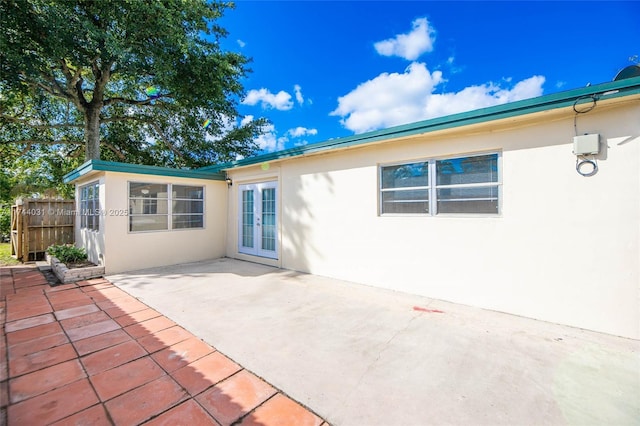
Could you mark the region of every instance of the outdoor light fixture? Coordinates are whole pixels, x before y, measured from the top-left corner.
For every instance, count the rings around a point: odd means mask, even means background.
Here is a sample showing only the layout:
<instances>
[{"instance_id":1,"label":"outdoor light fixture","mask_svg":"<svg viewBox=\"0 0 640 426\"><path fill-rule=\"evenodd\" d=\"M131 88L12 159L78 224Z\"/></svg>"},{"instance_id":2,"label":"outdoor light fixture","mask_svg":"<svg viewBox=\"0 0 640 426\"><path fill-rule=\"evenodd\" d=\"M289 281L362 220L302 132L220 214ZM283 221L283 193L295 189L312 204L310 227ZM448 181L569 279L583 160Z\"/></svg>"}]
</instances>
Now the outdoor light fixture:
<instances>
[{"instance_id":1,"label":"outdoor light fixture","mask_svg":"<svg viewBox=\"0 0 640 426\"><path fill-rule=\"evenodd\" d=\"M231 178L227 176L225 180L229 188L230 187L233 185L233 182Z\"/></svg>"}]
</instances>

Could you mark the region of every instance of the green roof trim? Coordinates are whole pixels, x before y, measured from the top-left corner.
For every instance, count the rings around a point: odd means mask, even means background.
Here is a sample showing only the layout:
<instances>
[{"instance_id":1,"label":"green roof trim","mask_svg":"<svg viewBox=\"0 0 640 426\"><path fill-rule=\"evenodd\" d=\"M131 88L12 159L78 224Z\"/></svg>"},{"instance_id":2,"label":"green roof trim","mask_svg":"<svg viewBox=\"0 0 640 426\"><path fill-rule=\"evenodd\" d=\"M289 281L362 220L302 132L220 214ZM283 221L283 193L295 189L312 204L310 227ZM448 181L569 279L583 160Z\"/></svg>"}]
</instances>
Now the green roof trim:
<instances>
[{"instance_id":1,"label":"green roof trim","mask_svg":"<svg viewBox=\"0 0 640 426\"><path fill-rule=\"evenodd\" d=\"M513 117L549 110L567 107L577 104L592 102L592 96L597 100L621 97L640 93L640 77L632 78L585 87L475 110L403 125L341 138L329 140L221 164L203 167L197 170L215 172L272 161L344 148L401 137L409 136Z\"/></svg>"},{"instance_id":2,"label":"green roof trim","mask_svg":"<svg viewBox=\"0 0 640 426\"><path fill-rule=\"evenodd\" d=\"M226 177L223 173L198 169L192 170L132 164L99 160L91 160L86 162L74 170L63 177L64 183L70 183L91 172L96 171L102 171L115 172L150 175L175 177L192 178L223 181Z\"/></svg>"}]
</instances>

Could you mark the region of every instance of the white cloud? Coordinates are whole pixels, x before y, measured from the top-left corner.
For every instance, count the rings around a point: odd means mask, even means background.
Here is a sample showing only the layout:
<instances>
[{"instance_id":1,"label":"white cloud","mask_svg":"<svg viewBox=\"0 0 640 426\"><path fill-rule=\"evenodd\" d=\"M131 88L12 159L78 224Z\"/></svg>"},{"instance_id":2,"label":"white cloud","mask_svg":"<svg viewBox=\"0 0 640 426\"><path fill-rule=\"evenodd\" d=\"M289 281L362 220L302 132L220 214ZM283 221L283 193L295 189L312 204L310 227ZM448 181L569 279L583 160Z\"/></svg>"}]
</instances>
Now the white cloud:
<instances>
[{"instance_id":1,"label":"white cloud","mask_svg":"<svg viewBox=\"0 0 640 426\"><path fill-rule=\"evenodd\" d=\"M417 120L421 117L424 98L433 91L434 87L442 81L442 75L440 71L435 71L432 75L427 69L425 65L420 63L412 63L402 74L396 73L384 73L371 80L361 84L355 89L346 95L338 98L338 107L330 114L342 117L341 123L347 128L358 133Z\"/></svg>"},{"instance_id":2,"label":"white cloud","mask_svg":"<svg viewBox=\"0 0 640 426\"><path fill-rule=\"evenodd\" d=\"M317 135L318 132L317 129L310 129L303 127L298 127L287 130L287 135L293 137L300 137L310 135Z\"/></svg>"},{"instance_id":3,"label":"white cloud","mask_svg":"<svg viewBox=\"0 0 640 426\"><path fill-rule=\"evenodd\" d=\"M259 147L259 149L267 152L271 152L278 151L284 149L285 142L287 141L287 138L281 137L277 137L276 129L274 125L270 124L265 127L264 130L265 132L257 138L255 140Z\"/></svg>"},{"instance_id":4,"label":"white cloud","mask_svg":"<svg viewBox=\"0 0 640 426\"><path fill-rule=\"evenodd\" d=\"M247 124L252 122L254 120L254 116L252 115L248 115L244 117L243 117L240 124L243 126Z\"/></svg>"},{"instance_id":5,"label":"white cloud","mask_svg":"<svg viewBox=\"0 0 640 426\"><path fill-rule=\"evenodd\" d=\"M281 91L276 94L271 93L268 89L262 88L258 90L254 89L249 91L246 97L242 102L242 104L254 106L253 105L260 103L263 108L274 108L278 110L289 110L294 106L290 94L284 91Z\"/></svg>"},{"instance_id":6,"label":"white cloud","mask_svg":"<svg viewBox=\"0 0 640 426\"><path fill-rule=\"evenodd\" d=\"M295 97L299 105L302 105L304 102L304 98L302 94L301 87L301 86L296 84L294 87Z\"/></svg>"},{"instance_id":7,"label":"white cloud","mask_svg":"<svg viewBox=\"0 0 640 426\"><path fill-rule=\"evenodd\" d=\"M542 95L543 91L542 86L545 80L544 76L534 76L516 83L511 89L503 89L499 85L492 83L468 87L456 93L433 94L429 97L424 109L424 119L442 116L506 103L538 96Z\"/></svg>"},{"instance_id":8,"label":"white cloud","mask_svg":"<svg viewBox=\"0 0 640 426\"><path fill-rule=\"evenodd\" d=\"M270 124L265 129L265 133L259 136L255 141L258 145L261 151L271 152L278 151L285 149L285 145L289 142L290 138L298 138L309 135L317 135L317 129L309 129L302 127L293 128L287 131L284 136L278 137L277 132L274 125ZM294 146L301 146L305 145L309 142L305 140L297 140L294 144Z\"/></svg>"},{"instance_id":9,"label":"white cloud","mask_svg":"<svg viewBox=\"0 0 640 426\"><path fill-rule=\"evenodd\" d=\"M287 142L289 142L290 138L298 138L309 135L315 135L318 133L317 129L310 129L303 127L298 127L290 129L282 136L278 137L278 132L273 124L270 124L264 127L264 133L255 139L260 151L271 152L283 150ZM254 115L246 115L240 122L240 126L245 125L254 120ZM301 146L305 145L309 142L305 140L297 140L294 144L294 146Z\"/></svg>"},{"instance_id":10,"label":"white cloud","mask_svg":"<svg viewBox=\"0 0 640 426\"><path fill-rule=\"evenodd\" d=\"M449 56L446 61L445 63L449 71L453 74L457 74L461 72L462 72L464 67L458 66L455 62L455 57L453 56Z\"/></svg>"},{"instance_id":11,"label":"white cloud","mask_svg":"<svg viewBox=\"0 0 640 426\"><path fill-rule=\"evenodd\" d=\"M285 144L289 139L285 137L278 137L274 124L268 124L263 128L264 132L254 140L261 151L272 152L284 149ZM246 115L240 122L241 126L251 122L255 119L253 115Z\"/></svg>"},{"instance_id":12,"label":"white cloud","mask_svg":"<svg viewBox=\"0 0 640 426\"><path fill-rule=\"evenodd\" d=\"M399 34L392 38L375 43L374 47L379 54L385 56L398 56L411 61L416 60L422 53L433 51L433 44L435 40L435 31L430 25L426 18L420 18L412 21L412 31L406 34Z\"/></svg>"},{"instance_id":13,"label":"white cloud","mask_svg":"<svg viewBox=\"0 0 640 426\"><path fill-rule=\"evenodd\" d=\"M342 125L356 133L360 133L368 131L481 108L542 95L542 86L545 80L544 76L535 76L516 83L511 89L503 88L498 84L490 83L468 87L458 92L442 93L434 93L436 86L445 80L440 71L430 72L424 63L413 62L403 73L383 73L373 79L361 84L348 94L338 98L338 106L330 115L340 116Z\"/></svg>"},{"instance_id":14,"label":"white cloud","mask_svg":"<svg viewBox=\"0 0 640 426\"><path fill-rule=\"evenodd\" d=\"M243 41L239 39L238 38L237 42L240 47L243 48L246 46L246 43Z\"/></svg>"}]
</instances>

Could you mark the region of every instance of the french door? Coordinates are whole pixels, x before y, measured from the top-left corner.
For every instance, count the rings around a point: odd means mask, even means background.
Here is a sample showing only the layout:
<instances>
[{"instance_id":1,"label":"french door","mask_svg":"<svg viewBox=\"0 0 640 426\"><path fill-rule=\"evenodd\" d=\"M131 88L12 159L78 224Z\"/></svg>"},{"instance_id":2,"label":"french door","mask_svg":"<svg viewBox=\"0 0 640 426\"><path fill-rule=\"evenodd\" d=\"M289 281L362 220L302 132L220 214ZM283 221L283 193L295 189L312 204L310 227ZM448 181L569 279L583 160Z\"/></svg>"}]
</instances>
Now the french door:
<instances>
[{"instance_id":1,"label":"french door","mask_svg":"<svg viewBox=\"0 0 640 426\"><path fill-rule=\"evenodd\" d=\"M278 242L277 221L278 217L277 206L277 182L265 182L261 183L239 185L239 233L238 237L240 253L271 258L278 258Z\"/></svg>"}]
</instances>

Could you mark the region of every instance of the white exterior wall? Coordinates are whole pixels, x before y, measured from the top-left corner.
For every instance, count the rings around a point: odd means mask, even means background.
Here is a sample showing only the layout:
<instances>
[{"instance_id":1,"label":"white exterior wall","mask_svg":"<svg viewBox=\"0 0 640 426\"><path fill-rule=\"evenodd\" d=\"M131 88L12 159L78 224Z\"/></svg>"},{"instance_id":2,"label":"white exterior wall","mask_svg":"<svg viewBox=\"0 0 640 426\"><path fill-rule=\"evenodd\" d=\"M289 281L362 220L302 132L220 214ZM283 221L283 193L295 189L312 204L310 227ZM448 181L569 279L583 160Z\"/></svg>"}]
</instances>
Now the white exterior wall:
<instances>
[{"instance_id":1,"label":"white exterior wall","mask_svg":"<svg viewBox=\"0 0 640 426\"><path fill-rule=\"evenodd\" d=\"M356 148L276 162L269 165L230 170L234 183L229 196L229 235L226 255L302 271L589 329L632 338L640 339L640 105L636 100L618 108L600 106L576 119L579 133L600 133L599 173L592 177L581 177L576 171L572 146L574 119L572 110L550 111L528 116ZM498 217L378 216L378 164L496 151L502 151L502 213ZM237 183L276 179L279 183L280 257L275 261L237 254Z\"/></svg>"},{"instance_id":2,"label":"white exterior wall","mask_svg":"<svg viewBox=\"0 0 640 426\"><path fill-rule=\"evenodd\" d=\"M152 267L218 258L225 255L227 204L227 186L225 182L208 180L113 172L102 172L98 174L101 183L100 190L101 209L105 210L105 214L101 216L100 231L96 232L77 229L77 245L86 247L91 260L95 262L100 253L104 256L105 274L110 274ZM129 217L116 212L128 212L128 185L129 181L138 182L205 186L205 224L203 229L186 229L163 231L129 232ZM90 177L78 182L78 186L95 181L97 177ZM76 194L77 201L80 194Z\"/></svg>"}]
</instances>

